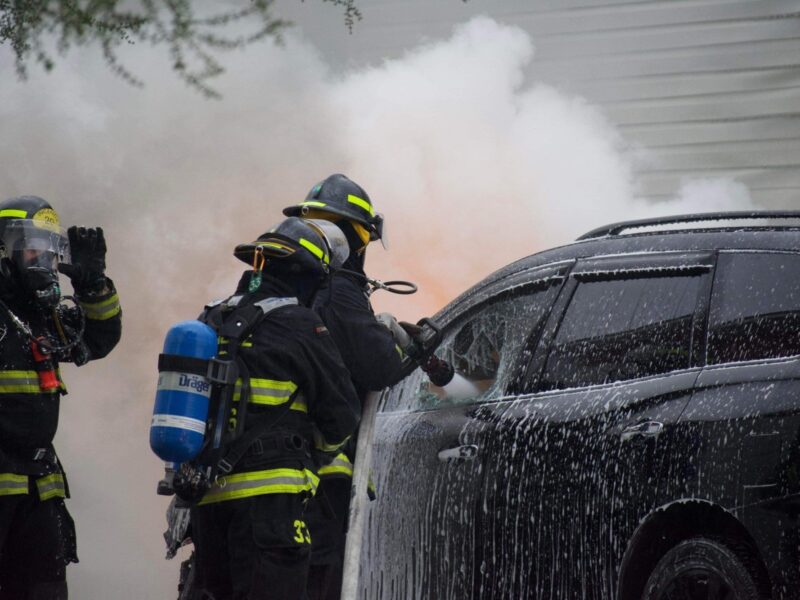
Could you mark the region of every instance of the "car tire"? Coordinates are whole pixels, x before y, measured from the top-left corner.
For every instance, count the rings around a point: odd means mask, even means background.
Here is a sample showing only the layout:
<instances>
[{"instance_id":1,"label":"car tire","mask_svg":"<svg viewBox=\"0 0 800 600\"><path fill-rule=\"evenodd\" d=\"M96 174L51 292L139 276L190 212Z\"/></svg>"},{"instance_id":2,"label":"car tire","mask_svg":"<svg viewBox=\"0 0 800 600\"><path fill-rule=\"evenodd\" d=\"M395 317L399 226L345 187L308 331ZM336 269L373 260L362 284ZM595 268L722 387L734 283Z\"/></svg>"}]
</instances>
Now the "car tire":
<instances>
[{"instance_id":1,"label":"car tire","mask_svg":"<svg viewBox=\"0 0 800 600\"><path fill-rule=\"evenodd\" d=\"M699 537L684 541L669 550L658 562L649 577L642 596L643 600L688 600L696 598L706 600L759 600L761 596L751 573L738 555L726 545L720 541Z\"/></svg>"}]
</instances>

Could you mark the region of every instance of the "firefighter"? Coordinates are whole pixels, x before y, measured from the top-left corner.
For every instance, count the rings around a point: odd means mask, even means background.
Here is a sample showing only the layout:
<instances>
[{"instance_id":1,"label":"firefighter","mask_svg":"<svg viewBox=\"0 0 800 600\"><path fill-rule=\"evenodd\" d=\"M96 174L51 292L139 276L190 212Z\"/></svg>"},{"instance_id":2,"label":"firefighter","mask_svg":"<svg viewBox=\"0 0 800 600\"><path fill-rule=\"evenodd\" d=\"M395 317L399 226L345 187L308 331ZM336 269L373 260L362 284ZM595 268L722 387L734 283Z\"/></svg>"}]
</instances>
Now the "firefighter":
<instances>
[{"instance_id":1,"label":"firefighter","mask_svg":"<svg viewBox=\"0 0 800 600\"><path fill-rule=\"evenodd\" d=\"M63 500L69 496L65 475L52 443L57 427L60 397L67 392L58 369L59 362L72 362L79 366L107 355L116 345L121 335L121 314L119 300L112 281L104 275L106 246L102 228L70 228L66 236L50 203L36 196L20 196L0 203L0 600L63 600L67 599L66 565L77 560L74 526ZM75 294L69 305L61 295L58 270L70 277Z\"/></svg>"},{"instance_id":2,"label":"firefighter","mask_svg":"<svg viewBox=\"0 0 800 600\"><path fill-rule=\"evenodd\" d=\"M283 209L284 215L298 215L312 219L323 219L334 223L346 236L350 251L348 259L329 281L327 287L318 293L314 307L329 330L340 351L361 400L371 391L378 391L399 381L404 375L403 351L388 328L377 320L369 301L367 279L364 269L367 245L372 241L383 240L383 217L376 213L369 197L363 188L342 174L333 174L312 188L303 202ZM320 469L320 493L310 507L307 521L313 541L309 582L309 595L312 600L337 600L340 595L342 571L355 444L353 440L331 464Z\"/></svg>"},{"instance_id":3,"label":"firefighter","mask_svg":"<svg viewBox=\"0 0 800 600\"><path fill-rule=\"evenodd\" d=\"M318 485L317 466L332 459L353 433L359 420L359 401L329 331L309 307L331 267L340 265L347 256L347 243L340 231L329 223L290 218L249 244L238 245L233 254L254 268L244 273L234 296L207 309L201 319L215 327L220 335L220 357L234 351L225 335L228 325L242 323L241 315L256 305L264 313L235 345L241 368L230 418L229 433L242 428L242 437L232 437L220 463L232 468L220 475L191 511L192 537L195 546L196 598L298 600L304 598L311 538L304 517L305 507ZM174 485L178 494L182 494L180 477Z\"/></svg>"}]
</instances>

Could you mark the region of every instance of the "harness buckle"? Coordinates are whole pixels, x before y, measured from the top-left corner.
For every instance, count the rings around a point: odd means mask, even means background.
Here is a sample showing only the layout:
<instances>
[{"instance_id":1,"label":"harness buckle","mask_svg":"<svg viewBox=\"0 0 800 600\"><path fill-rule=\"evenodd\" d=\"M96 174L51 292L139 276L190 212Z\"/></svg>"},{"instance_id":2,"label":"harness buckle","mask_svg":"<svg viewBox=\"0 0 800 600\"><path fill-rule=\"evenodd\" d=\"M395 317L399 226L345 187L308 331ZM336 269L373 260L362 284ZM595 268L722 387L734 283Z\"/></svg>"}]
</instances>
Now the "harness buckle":
<instances>
[{"instance_id":1,"label":"harness buckle","mask_svg":"<svg viewBox=\"0 0 800 600\"><path fill-rule=\"evenodd\" d=\"M38 448L34 450L33 459L34 461L38 461L44 459L47 454L48 450L48 448Z\"/></svg>"},{"instance_id":2,"label":"harness buckle","mask_svg":"<svg viewBox=\"0 0 800 600\"><path fill-rule=\"evenodd\" d=\"M224 457L218 461L217 466L218 471L226 475L230 473L233 469L233 465L228 462Z\"/></svg>"},{"instance_id":3,"label":"harness buckle","mask_svg":"<svg viewBox=\"0 0 800 600\"><path fill-rule=\"evenodd\" d=\"M207 373L206 377L211 383L223 385L235 382L238 377L238 369L235 368L235 361L227 360L222 360L214 357L209 359Z\"/></svg>"}]
</instances>

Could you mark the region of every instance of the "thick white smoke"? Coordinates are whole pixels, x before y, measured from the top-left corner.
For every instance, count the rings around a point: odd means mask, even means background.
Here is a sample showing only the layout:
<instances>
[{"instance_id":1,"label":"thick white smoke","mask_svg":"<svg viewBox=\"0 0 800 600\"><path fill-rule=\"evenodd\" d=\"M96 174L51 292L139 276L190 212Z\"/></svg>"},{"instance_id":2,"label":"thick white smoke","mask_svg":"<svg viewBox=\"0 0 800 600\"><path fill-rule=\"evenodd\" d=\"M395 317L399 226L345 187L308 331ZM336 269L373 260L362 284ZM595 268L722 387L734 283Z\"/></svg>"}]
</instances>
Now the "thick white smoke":
<instances>
[{"instance_id":1,"label":"thick white smoke","mask_svg":"<svg viewBox=\"0 0 800 600\"><path fill-rule=\"evenodd\" d=\"M457 28L449 39L414 49L402 58L356 72L335 73L299 34L290 37L284 49L265 44L228 60L229 73L220 81L225 97L221 102L204 100L173 78L161 53L144 48L131 49L130 66L148 80L145 90L133 90L107 72L93 50L74 53L50 75L33 74L27 83L15 82L8 50L0 60L6 83L0 90L0 196L34 193L50 199L67 224L102 225L109 240L109 272L119 288L125 316L123 342L107 360L64 372L71 394L64 399L58 444L70 477L73 499L68 503L77 521L81 563L70 568L71 596L79 599L160 600L173 596L178 564L163 561L164 500L154 493L161 466L148 447L148 429L156 378L156 358L168 325L196 315L206 300L230 293L243 266L230 255L234 244L252 239L281 218L280 208L301 200L314 182L333 172L344 172L363 185L387 219L391 249L369 248L368 270L374 277L415 279L423 290L411 299L376 295L375 306L411 321L435 311L469 285L509 261L570 239L602 223L674 212L745 208L751 203L746 189L732 182L689 182L672 201L654 206L637 200L626 143L602 114L584 100L523 80L523 69L533 58L533 43L523 31L481 17Z\"/></svg>"}]
</instances>

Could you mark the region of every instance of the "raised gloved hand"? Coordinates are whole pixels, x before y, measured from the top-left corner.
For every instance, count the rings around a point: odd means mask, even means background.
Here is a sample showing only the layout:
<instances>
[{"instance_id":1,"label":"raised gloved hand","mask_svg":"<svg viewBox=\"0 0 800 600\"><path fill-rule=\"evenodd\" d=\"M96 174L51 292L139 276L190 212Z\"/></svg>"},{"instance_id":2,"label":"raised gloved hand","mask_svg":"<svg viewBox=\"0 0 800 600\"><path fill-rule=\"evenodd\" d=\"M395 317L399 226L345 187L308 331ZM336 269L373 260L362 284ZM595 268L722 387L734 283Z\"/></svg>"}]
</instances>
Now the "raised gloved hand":
<instances>
[{"instance_id":1,"label":"raised gloved hand","mask_svg":"<svg viewBox=\"0 0 800 600\"><path fill-rule=\"evenodd\" d=\"M59 264L59 270L70 278L76 293L81 294L100 293L106 286L107 282L104 274L106 266L105 257L107 248L102 228L88 228L72 226L68 230L71 258L71 264Z\"/></svg>"}]
</instances>

